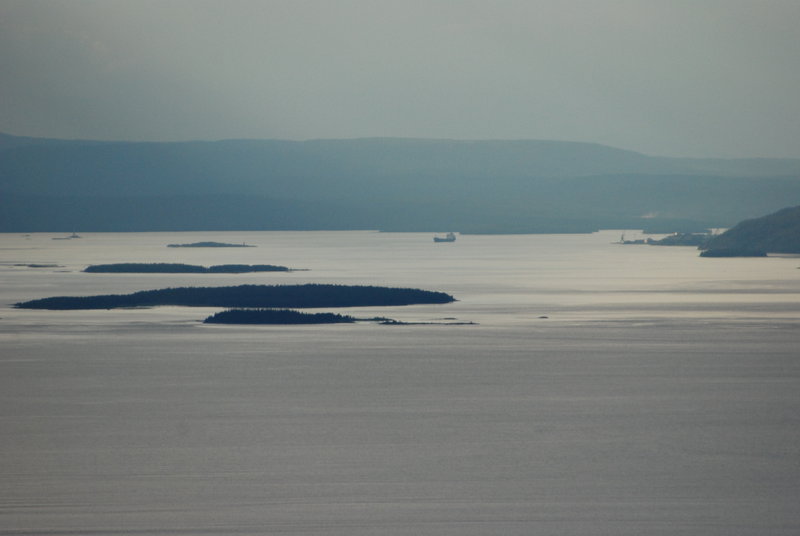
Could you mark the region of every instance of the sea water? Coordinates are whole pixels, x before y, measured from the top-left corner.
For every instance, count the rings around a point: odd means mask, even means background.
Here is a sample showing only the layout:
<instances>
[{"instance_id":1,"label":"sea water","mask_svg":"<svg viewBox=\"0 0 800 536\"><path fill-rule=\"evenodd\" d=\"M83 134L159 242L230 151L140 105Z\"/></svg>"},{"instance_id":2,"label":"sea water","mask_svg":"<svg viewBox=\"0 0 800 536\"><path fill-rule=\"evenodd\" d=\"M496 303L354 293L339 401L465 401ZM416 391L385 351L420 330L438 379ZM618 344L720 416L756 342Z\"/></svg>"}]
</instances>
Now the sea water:
<instances>
[{"instance_id":1,"label":"sea water","mask_svg":"<svg viewBox=\"0 0 800 536\"><path fill-rule=\"evenodd\" d=\"M460 236L455 243L434 243L430 234L361 232L87 233L77 240L54 234L0 234L0 534L74 534L593 535L690 534L749 535L800 534L800 258L704 259L693 248L616 245L621 230L582 235ZM122 293L167 287L310 283L400 286L450 292L458 301L449 304L331 310L361 317L386 316L415 325L237 326L200 323L219 308L168 307L90 311L15 310L13 303L47 296ZM190 264L278 264L305 271L240 274L83 274L86 265L119 262L178 262ZM166 244L211 241L256 245L251 248L166 248Z\"/></svg>"}]
</instances>

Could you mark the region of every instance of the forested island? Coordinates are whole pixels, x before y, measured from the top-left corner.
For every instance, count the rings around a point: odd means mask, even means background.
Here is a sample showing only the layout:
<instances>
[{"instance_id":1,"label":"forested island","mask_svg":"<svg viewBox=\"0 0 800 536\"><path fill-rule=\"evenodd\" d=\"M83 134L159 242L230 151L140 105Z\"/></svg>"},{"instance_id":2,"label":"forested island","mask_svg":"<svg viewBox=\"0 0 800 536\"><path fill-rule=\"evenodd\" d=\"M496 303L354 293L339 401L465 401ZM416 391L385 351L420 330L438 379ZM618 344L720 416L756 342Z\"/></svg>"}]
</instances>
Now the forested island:
<instances>
[{"instance_id":1,"label":"forested island","mask_svg":"<svg viewBox=\"0 0 800 536\"><path fill-rule=\"evenodd\" d=\"M223 287L182 287L143 291L122 295L109 295L58 297L45 298L16 303L15 308L63 310L84 309L105 309L159 306L163 305L211 307L280 308L356 307L361 306L392 306L418 304L441 304L455 301L454 297L446 293L416 289L369 286L356 286L325 284L307 284L303 285L246 285Z\"/></svg>"},{"instance_id":2,"label":"forested island","mask_svg":"<svg viewBox=\"0 0 800 536\"><path fill-rule=\"evenodd\" d=\"M763 217L742 221L727 231L713 238L701 247L703 257L723 257L764 256L768 253L784 253L795 254L800 253L800 205L783 209Z\"/></svg>"},{"instance_id":3,"label":"forested island","mask_svg":"<svg viewBox=\"0 0 800 536\"><path fill-rule=\"evenodd\" d=\"M372 322L384 325L400 326L419 325L476 325L476 322L406 322L384 317L360 318L332 313L306 313L285 309L231 309L208 316L203 323L230 324L288 325L313 324L350 323L361 322Z\"/></svg>"},{"instance_id":4,"label":"forested island","mask_svg":"<svg viewBox=\"0 0 800 536\"><path fill-rule=\"evenodd\" d=\"M216 265L207 267L177 263L117 263L113 264L90 265L82 271L92 273L216 273L232 273L236 274L254 272L288 272L293 270L285 266L267 265L252 265L236 264Z\"/></svg>"},{"instance_id":5,"label":"forested island","mask_svg":"<svg viewBox=\"0 0 800 536\"><path fill-rule=\"evenodd\" d=\"M234 247L238 248L247 247L257 247L252 245L248 245L244 243L241 244L225 243L209 241L203 241L199 242L184 244L168 244L167 247L174 248L209 248L216 247L214 248L225 247Z\"/></svg>"},{"instance_id":6,"label":"forested island","mask_svg":"<svg viewBox=\"0 0 800 536\"><path fill-rule=\"evenodd\" d=\"M743 247L739 247L737 248L718 248L706 250L700 253L700 257L766 257L767 253L762 250Z\"/></svg>"},{"instance_id":7,"label":"forested island","mask_svg":"<svg viewBox=\"0 0 800 536\"><path fill-rule=\"evenodd\" d=\"M351 316L332 313L306 313L285 309L233 309L216 313L206 318L203 323L230 324L288 324L292 325L303 324L353 323L358 320Z\"/></svg>"}]
</instances>

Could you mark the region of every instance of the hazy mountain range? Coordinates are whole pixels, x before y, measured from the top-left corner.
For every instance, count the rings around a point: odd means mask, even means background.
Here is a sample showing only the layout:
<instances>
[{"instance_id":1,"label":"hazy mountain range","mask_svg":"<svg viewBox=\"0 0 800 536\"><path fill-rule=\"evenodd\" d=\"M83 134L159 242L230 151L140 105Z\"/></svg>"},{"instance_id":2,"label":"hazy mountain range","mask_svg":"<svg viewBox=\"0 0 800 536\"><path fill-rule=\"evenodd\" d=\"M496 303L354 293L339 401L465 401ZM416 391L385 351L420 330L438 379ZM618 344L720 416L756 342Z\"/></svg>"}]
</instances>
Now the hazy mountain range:
<instances>
[{"instance_id":1,"label":"hazy mountain range","mask_svg":"<svg viewBox=\"0 0 800 536\"><path fill-rule=\"evenodd\" d=\"M656 157L595 144L552 141L471 141L381 138L307 141L257 140L196 141L165 143L108 142L27 138L0 134L0 232L323 229L371 229L404 231L519 232L586 232L604 228L639 228L666 232L728 226L800 202L800 159L693 159Z\"/></svg>"}]
</instances>

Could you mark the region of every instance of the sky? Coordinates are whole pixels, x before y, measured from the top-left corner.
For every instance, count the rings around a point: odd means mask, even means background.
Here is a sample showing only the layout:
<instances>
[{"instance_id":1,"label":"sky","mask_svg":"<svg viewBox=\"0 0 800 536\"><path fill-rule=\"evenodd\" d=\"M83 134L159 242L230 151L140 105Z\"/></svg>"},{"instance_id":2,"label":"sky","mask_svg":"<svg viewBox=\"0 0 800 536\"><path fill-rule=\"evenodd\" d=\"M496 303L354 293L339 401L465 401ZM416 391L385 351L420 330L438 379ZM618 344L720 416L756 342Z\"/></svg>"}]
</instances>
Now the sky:
<instances>
[{"instance_id":1,"label":"sky","mask_svg":"<svg viewBox=\"0 0 800 536\"><path fill-rule=\"evenodd\" d=\"M800 157L800 0L216 0L0 0L0 132L22 136L139 141L214 140L236 138L304 139L379 137L470 139L541 139L593 142L660 156L723 157Z\"/></svg>"}]
</instances>

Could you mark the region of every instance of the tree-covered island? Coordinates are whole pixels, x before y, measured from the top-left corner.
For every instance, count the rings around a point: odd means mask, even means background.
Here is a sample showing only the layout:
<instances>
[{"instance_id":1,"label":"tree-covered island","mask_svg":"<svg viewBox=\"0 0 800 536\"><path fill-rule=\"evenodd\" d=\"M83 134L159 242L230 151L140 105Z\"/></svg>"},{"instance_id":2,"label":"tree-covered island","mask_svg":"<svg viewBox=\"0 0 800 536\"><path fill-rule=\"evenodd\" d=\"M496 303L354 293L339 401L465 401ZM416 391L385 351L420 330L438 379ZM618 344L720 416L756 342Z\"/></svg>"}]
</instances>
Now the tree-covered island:
<instances>
[{"instance_id":1,"label":"tree-covered island","mask_svg":"<svg viewBox=\"0 0 800 536\"><path fill-rule=\"evenodd\" d=\"M369 322L393 326L430 325L475 325L475 322L406 322L384 317L358 318L334 313L307 313L286 309L230 309L210 315L202 322L208 324L237 324L260 325L291 325Z\"/></svg>"},{"instance_id":2,"label":"tree-covered island","mask_svg":"<svg viewBox=\"0 0 800 536\"><path fill-rule=\"evenodd\" d=\"M200 242L191 243L185 244L168 244L167 247L174 248L180 248L184 247L189 248L198 248L221 247L257 247L255 246L246 244L246 243L239 244L227 243L216 242L210 241L202 241Z\"/></svg>"},{"instance_id":3,"label":"tree-covered island","mask_svg":"<svg viewBox=\"0 0 800 536\"><path fill-rule=\"evenodd\" d=\"M390 306L421 304L441 304L455 301L454 297L446 293L416 289L369 286L356 286L325 284L306 284L302 285L246 285L222 287L184 287L142 291L123 295L72 296L45 298L16 303L15 308L63 310L84 309L103 309L158 306L164 305L183 306L246 308L310 308L333 307Z\"/></svg>"},{"instance_id":4,"label":"tree-covered island","mask_svg":"<svg viewBox=\"0 0 800 536\"><path fill-rule=\"evenodd\" d=\"M279 324L283 325L353 323L359 320L351 316L332 313L306 313L285 309L232 309L216 313L206 318L203 322L209 324Z\"/></svg>"},{"instance_id":5,"label":"tree-covered island","mask_svg":"<svg viewBox=\"0 0 800 536\"><path fill-rule=\"evenodd\" d=\"M178 263L118 263L112 264L90 265L82 271L92 273L232 273L236 274L254 272L288 272L293 270L285 266L267 265L252 265L236 264L216 265L208 267Z\"/></svg>"}]
</instances>

